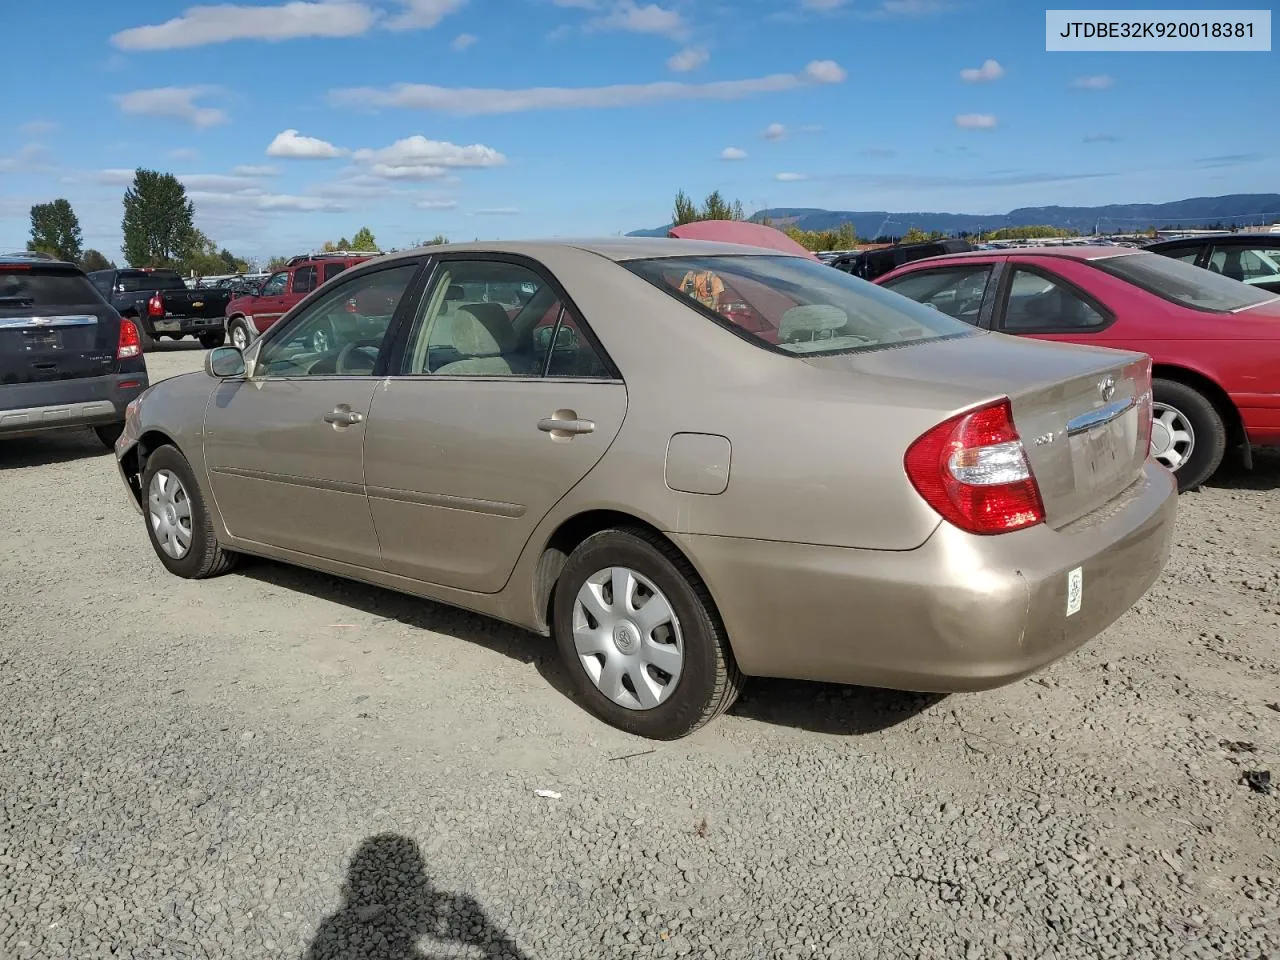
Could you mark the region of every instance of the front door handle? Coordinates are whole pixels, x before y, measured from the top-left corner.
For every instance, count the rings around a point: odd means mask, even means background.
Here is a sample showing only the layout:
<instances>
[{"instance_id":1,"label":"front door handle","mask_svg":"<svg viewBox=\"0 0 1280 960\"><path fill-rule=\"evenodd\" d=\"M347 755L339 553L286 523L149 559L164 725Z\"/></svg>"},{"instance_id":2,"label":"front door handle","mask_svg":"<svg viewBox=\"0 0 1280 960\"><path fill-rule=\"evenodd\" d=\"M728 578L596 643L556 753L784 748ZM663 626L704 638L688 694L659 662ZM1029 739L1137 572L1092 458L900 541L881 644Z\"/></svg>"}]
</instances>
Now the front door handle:
<instances>
[{"instance_id":1,"label":"front door handle","mask_svg":"<svg viewBox=\"0 0 1280 960\"><path fill-rule=\"evenodd\" d=\"M350 409L346 404L340 404L332 411L324 415L324 421L337 426L348 426L360 423L364 420L364 415Z\"/></svg>"},{"instance_id":2,"label":"front door handle","mask_svg":"<svg viewBox=\"0 0 1280 960\"><path fill-rule=\"evenodd\" d=\"M540 419L538 423L538 430L552 434L552 438L565 438L575 435L592 433L595 429L595 423L590 420L577 418L571 411L558 411L552 417Z\"/></svg>"}]
</instances>

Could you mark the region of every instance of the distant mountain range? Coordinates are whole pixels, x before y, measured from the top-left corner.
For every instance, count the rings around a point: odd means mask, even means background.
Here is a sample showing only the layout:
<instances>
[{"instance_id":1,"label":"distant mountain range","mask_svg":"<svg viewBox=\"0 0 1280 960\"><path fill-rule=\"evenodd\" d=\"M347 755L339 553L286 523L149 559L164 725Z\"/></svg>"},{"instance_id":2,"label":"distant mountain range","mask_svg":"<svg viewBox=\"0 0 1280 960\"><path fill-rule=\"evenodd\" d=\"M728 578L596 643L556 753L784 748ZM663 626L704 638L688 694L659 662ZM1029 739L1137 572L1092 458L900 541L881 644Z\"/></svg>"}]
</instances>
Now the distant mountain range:
<instances>
[{"instance_id":1,"label":"distant mountain range","mask_svg":"<svg viewBox=\"0 0 1280 960\"><path fill-rule=\"evenodd\" d=\"M1109 233L1137 232L1152 227L1185 227L1242 226L1280 222L1280 194L1240 194L1215 197L1205 197L1155 204L1117 204L1094 207L1068 207L1054 206L1017 208L1005 214L976 215L935 212L835 211L818 208L770 208L753 213L751 220L767 218L777 227L793 226L806 231L837 230L843 223L851 223L859 237L900 236L913 227L926 232L939 231L946 234L987 232L1004 227L1047 225L1091 234L1096 228ZM634 231L628 236L665 236L670 226Z\"/></svg>"}]
</instances>

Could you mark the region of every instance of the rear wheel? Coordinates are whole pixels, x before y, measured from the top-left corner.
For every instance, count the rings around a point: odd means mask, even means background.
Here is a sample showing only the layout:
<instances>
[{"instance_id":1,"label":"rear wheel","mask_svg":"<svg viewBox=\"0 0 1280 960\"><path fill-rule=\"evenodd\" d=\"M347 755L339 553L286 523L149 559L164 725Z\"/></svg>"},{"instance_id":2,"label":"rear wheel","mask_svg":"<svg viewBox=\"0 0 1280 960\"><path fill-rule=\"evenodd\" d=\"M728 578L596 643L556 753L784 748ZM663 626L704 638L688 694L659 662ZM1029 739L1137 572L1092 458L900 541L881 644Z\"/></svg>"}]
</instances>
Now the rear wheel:
<instances>
[{"instance_id":1,"label":"rear wheel","mask_svg":"<svg viewBox=\"0 0 1280 960\"><path fill-rule=\"evenodd\" d=\"M218 330L213 332L205 333L199 335L199 341L202 347L206 349L213 349L224 345L226 338L226 333L222 330Z\"/></svg>"},{"instance_id":2,"label":"rear wheel","mask_svg":"<svg viewBox=\"0 0 1280 960\"><path fill-rule=\"evenodd\" d=\"M139 333L140 345L144 353L153 349L156 345L156 340L143 320L135 314L126 314L123 318L132 320L137 328Z\"/></svg>"},{"instance_id":3,"label":"rear wheel","mask_svg":"<svg viewBox=\"0 0 1280 960\"><path fill-rule=\"evenodd\" d=\"M705 586L685 559L659 536L640 529L602 531L586 539L570 556L554 589L553 622L558 647L579 695L592 714L623 730L652 739L671 740L686 736L730 707L737 698L742 683L724 629Z\"/></svg>"},{"instance_id":4,"label":"rear wheel","mask_svg":"<svg viewBox=\"0 0 1280 960\"><path fill-rule=\"evenodd\" d=\"M1153 415L1151 456L1176 474L1179 493L1198 488L1217 471L1224 457L1227 444L1227 431L1221 415L1212 402L1195 388L1175 380L1157 379L1153 381Z\"/></svg>"},{"instance_id":5,"label":"rear wheel","mask_svg":"<svg viewBox=\"0 0 1280 960\"><path fill-rule=\"evenodd\" d=\"M202 579L226 573L234 565L237 555L223 550L216 538L204 496L185 457L172 445L163 445L149 455L142 479L143 511L149 537L158 558L171 573L187 579Z\"/></svg>"},{"instance_id":6,"label":"rear wheel","mask_svg":"<svg viewBox=\"0 0 1280 960\"><path fill-rule=\"evenodd\" d=\"M334 343L334 336L330 324L326 322L317 325L316 329L311 333L308 347L314 352L323 354L329 352Z\"/></svg>"},{"instance_id":7,"label":"rear wheel","mask_svg":"<svg viewBox=\"0 0 1280 960\"><path fill-rule=\"evenodd\" d=\"M241 350L247 349L252 340L252 335L245 320L241 318L234 318L228 326L228 332L232 345Z\"/></svg>"},{"instance_id":8,"label":"rear wheel","mask_svg":"<svg viewBox=\"0 0 1280 960\"><path fill-rule=\"evenodd\" d=\"M120 422L101 426L93 427L94 431L101 443L110 450L113 450L116 442L122 433L124 428L124 423Z\"/></svg>"}]
</instances>

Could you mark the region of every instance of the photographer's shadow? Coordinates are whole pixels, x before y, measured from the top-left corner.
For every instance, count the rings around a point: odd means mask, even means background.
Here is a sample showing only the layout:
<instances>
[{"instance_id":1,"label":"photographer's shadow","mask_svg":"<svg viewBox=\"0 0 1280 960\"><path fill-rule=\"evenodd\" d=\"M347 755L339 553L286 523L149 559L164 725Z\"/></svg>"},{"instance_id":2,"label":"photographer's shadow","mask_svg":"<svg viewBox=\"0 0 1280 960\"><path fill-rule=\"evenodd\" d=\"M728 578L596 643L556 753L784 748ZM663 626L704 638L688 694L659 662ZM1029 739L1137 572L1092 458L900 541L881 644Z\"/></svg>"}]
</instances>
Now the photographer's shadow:
<instances>
[{"instance_id":1,"label":"photographer's shadow","mask_svg":"<svg viewBox=\"0 0 1280 960\"><path fill-rule=\"evenodd\" d=\"M304 960L432 960L431 944L452 946L449 956L455 956L457 944L476 948L471 955L492 960L528 960L504 931L492 924L473 897L439 891L431 883L421 851L413 838L389 833L367 838L352 857L343 889L343 906L322 922L304 956Z\"/></svg>"}]
</instances>

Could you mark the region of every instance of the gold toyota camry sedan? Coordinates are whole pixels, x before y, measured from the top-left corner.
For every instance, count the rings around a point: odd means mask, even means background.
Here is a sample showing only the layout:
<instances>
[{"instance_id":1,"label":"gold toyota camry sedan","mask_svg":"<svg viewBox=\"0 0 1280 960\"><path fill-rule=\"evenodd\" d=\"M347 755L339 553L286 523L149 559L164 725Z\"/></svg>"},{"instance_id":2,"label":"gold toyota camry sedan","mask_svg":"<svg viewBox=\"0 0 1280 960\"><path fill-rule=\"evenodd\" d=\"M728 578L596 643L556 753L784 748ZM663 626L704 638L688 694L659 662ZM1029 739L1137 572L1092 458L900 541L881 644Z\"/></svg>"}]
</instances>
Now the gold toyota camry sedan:
<instances>
[{"instance_id":1,"label":"gold toyota camry sedan","mask_svg":"<svg viewBox=\"0 0 1280 960\"><path fill-rule=\"evenodd\" d=\"M982 690L1019 679L1087 642L1123 614L1161 574L1171 544L1176 498L1172 474L1148 459L1152 371L1146 355L1012 338L976 328L803 256L705 241L623 238L589 242L482 243L425 248L371 260L322 285L243 352L228 346L207 353L204 372L161 381L133 402L115 452L158 559L175 575L198 579L226 573L242 553L268 557L469 609L554 637L584 704L603 720L644 737L671 739L688 734L733 704L745 676L787 677L935 692Z\"/></svg>"}]
</instances>

